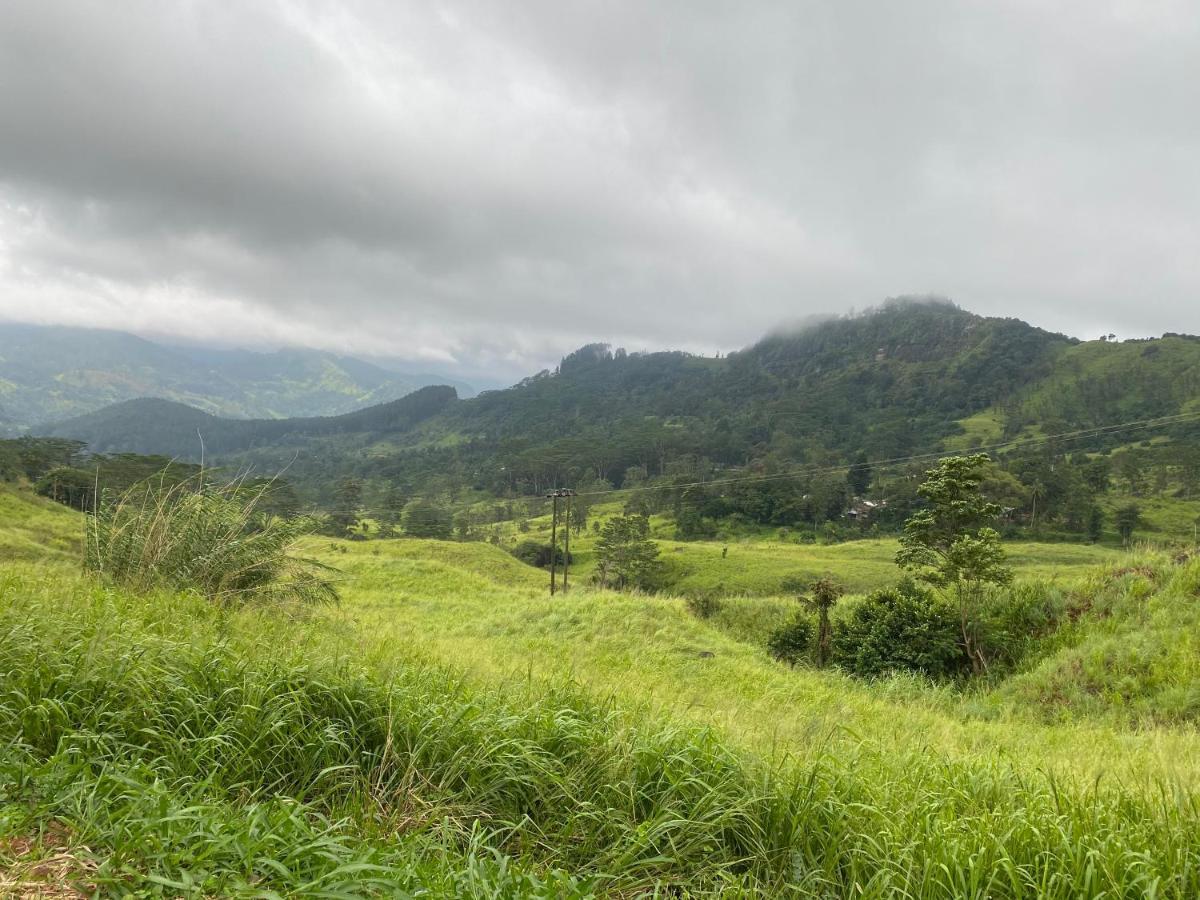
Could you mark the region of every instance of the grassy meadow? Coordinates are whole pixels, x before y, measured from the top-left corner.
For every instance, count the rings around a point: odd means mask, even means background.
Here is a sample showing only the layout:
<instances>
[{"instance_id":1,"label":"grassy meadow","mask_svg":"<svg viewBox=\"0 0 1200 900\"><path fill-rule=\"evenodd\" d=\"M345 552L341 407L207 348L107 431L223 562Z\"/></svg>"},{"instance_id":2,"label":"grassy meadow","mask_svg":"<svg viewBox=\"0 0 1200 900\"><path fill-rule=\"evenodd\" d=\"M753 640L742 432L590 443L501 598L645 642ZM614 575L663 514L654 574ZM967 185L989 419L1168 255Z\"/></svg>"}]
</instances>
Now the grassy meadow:
<instances>
[{"instance_id":1,"label":"grassy meadow","mask_svg":"<svg viewBox=\"0 0 1200 900\"><path fill-rule=\"evenodd\" d=\"M781 539L778 530L763 529L751 536L733 537L725 541L674 541L674 525L670 520L656 516L651 518L652 530L671 590L684 596L698 594L769 596L779 593L781 581L791 576L809 580L832 574L852 592L866 592L896 578L895 555L899 545L895 538L862 539L830 544L799 543L786 532ZM1089 569L1119 557L1119 552L1108 546L1062 543L1008 542L1004 546L1016 571L1023 577L1065 581L1084 574ZM596 560L593 550L597 536L591 524L620 514L619 504L607 504L593 509L587 528L571 535L572 572L579 583L587 583L595 572ZM533 539L549 544L551 524L548 515L528 519L528 531L520 533L512 523L503 523L497 528L501 548L514 546L520 540Z\"/></svg>"},{"instance_id":2,"label":"grassy meadow","mask_svg":"<svg viewBox=\"0 0 1200 900\"><path fill-rule=\"evenodd\" d=\"M1200 892L1200 655L1196 651L1200 559L1066 545L1010 545L1021 580L1062 594L1080 613L1029 665L1002 681L967 690L902 676L873 681L772 662L761 645L762 623L777 620L795 601L771 595L783 574L829 571L859 592L894 578L888 540L824 546L761 541L720 545L663 543L698 587L741 585L711 620L697 619L680 597L619 594L586 587L588 542L581 540L576 586L568 596L547 597L547 575L489 544L411 540L344 541L309 537L300 550L335 568L342 602L332 607L219 608L190 592L120 590L79 572L78 516L20 493L0 491L0 894L20 896L57 882L80 896L433 897L775 896L816 897L1190 897Z\"/></svg>"}]
</instances>

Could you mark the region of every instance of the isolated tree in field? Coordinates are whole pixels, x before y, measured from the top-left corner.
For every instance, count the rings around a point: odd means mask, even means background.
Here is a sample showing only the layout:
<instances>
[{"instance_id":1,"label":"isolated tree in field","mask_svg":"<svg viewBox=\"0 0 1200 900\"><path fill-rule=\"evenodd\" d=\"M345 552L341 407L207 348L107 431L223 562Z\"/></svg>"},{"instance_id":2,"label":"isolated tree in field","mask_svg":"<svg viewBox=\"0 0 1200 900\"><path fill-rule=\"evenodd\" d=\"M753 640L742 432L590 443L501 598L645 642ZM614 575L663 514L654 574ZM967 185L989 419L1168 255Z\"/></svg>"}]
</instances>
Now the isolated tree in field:
<instances>
[{"instance_id":1,"label":"isolated tree in field","mask_svg":"<svg viewBox=\"0 0 1200 900\"><path fill-rule=\"evenodd\" d=\"M580 497L574 497L571 505L570 520L569 525L576 535L580 534L587 527L588 514L590 510L590 504L584 499Z\"/></svg>"},{"instance_id":2,"label":"isolated tree in field","mask_svg":"<svg viewBox=\"0 0 1200 900\"><path fill-rule=\"evenodd\" d=\"M1117 510L1115 518L1116 526L1124 544L1128 545L1136 528L1142 523L1140 508L1137 504L1129 504Z\"/></svg>"},{"instance_id":3,"label":"isolated tree in field","mask_svg":"<svg viewBox=\"0 0 1200 900\"><path fill-rule=\"evenodd\" d=\"M403 511L407 501L403 491L397 486L393 484L388 489L384 496L379 517L382 523L393 527L400 524Z\"/></svg>"},{"instance_id":4,"label":"isolated tree in field","mask_svg":"<svg viewBox=\"0 0 1200 900\"><path fill-rule=\"evenodd\" d=\"M1093 543L1099 542L1103 535L1104 517L1104 511L1098 506L1092 506L1089 514L1088 525L1088 538Z\"/></svg>"},{"instance_id":5,"label":"isolated tree in field","mask_svg":"<svg viewBox=\"0 0 1200 900\"><path fill-rule=\"evenodd\" d=\"M402 523L405 533L413 537L438 539L445 540L450 538L452 533L452 520L449 511L440 506L421 498L417 498L406 504L402 517Z\"/></svg>"},{"instance_id":6,"label":"isolated tree in field","mask_svg":"<svg viewBox=\"0 0 1200 900\"><path fill-rule=\"evenodd\" d=\"M362 483L356 478L343 478L338 484L335 490L333 500L334 508L328 518L328 526L331 533L344 537L349 530L358 522L358 516L362 503Z\"/></svg>"},{"instance_id":7,"label":"isolated tree in field","mask_svg":"<svg viewBox=\"0 0 1200 900\"><path fill-rule=\"evenodd\" d=\"M622 589L629 587L649 588L659 565L658 558L659 550L657 544L649 539L649 519L638 514L612 517L602 527L595 551L597 556L597 581L603 586L610 586Z\"/></svg>"},{"instance_id":8,"label":"isolated tree in field","mask_svg":"<svg viewBox=\"0 0 1200 900\"><path fill-rule=\"evenodd\" d=\"M912 571L928 583L952 593L957 602L964 647L976 674L986 671L987 664L975 632L976 611L984 585L1003 585L1012 582L1012 571L1007 565L999 534L989 524L1001 514L1001 508L983 497L979 490L988 458L984 453L966 457L948 457L927 473L925 481L917 491L929 504L911 516L905 524L896 561L901 568Z\"/></svg>"},{"instance_id":9,"label":"isolated tree in field","mask_svg":"<svg viewBox=\"0 0 1200 900\"><path fill-rule=\"evenodd\" d=\"M830 611L845 592L842 586L829 577L822 577L806 587L808 592L799 599L816 613L818 622L815 659L818 668L828 664L832 656L832 627L830 619ZM805 585L797 579L786 579L783 586L785 591L799 593L805 592Z\"/></svg>"}]
</instances>

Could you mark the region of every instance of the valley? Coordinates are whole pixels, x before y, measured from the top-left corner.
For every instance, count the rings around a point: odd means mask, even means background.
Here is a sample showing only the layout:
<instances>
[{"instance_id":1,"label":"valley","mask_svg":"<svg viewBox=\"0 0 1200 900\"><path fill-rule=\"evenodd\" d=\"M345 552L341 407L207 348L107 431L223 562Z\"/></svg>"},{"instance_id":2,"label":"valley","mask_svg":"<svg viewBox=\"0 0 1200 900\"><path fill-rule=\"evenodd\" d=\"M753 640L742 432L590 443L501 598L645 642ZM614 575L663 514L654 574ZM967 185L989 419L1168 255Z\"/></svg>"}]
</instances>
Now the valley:
<instances>
[{"instance_id":1,"label":"valley","mask_svg":"<svg viewBox=\"0 0 1200 900\"><path fill-rule=\"evenodd\" d=\"M801 350L767 338L749 362L588 350L553 373L470 401L438 385L342 416L228 420L167 400L133 399L0 444L0 842L0 884L40 890L48 873L82 895L166 891L189 896L640 896L1187 897L1199 890L1200 569L1192 343L1183 337L1101 350L1015 325L949 314L965 348L951 363L914 339L885 341L877 328L916 335L944 308L904 304L800 335ZM932 402L927 391L1016 333L1029 342L1033 370L984 387L968 378ZM575 485L556 515L545 490ZM811 360L824 348L846 362L832 370ZM186 449L199 430L204 462ZM590 436L561 437L565 420ZM885 343L858 361L852 348Z\"/></svg>"}]
</instances>

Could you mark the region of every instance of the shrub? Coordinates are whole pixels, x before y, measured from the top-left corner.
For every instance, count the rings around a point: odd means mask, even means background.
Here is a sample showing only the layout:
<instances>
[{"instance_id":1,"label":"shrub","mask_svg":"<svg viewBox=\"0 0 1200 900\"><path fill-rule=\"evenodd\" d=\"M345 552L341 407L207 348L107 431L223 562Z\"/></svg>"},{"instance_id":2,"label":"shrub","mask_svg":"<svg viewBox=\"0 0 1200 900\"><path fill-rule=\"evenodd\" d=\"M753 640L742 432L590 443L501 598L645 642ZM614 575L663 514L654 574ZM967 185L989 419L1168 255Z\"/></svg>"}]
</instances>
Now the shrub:
<instances>
[{"instance_id":1,"label":"shrub","mask_svg":"<svg viewBox=\"0 0 1200 900\"><path fill-rule=\"evenodd\" d=\"M551 548L549 544L527 538L516 544L510 551L512 555L529 565L544 569L550 565L551 555ZM564 554L563 548L559 545L555 550L556 565L562 565L567 558ZM570 556L571 562L574 556Z\"/></svg>"},{"instance_id":2,"label":"shrub","mask_svg":"<svg viewBox=\"0 0 1200 900\"><path fill-rule=\"evenodd\" d=\"M161 482L143 482L114 497L103 496L94 515L87 519L84 553L84 569L136 590L163 588L195 591L208 599L228 606L254 600L277 600L313 603L337 601L337 593L326 574L334 570L316 561L289 555L297 540L314 529L313 520L259 516L256 507L263 491L247 493L236 483L220 487L206 486L196 478L165 488Z\"/></svg>"},{"instance_id":3,"label":"shrub","mask_svg":"<svg viewBox=\"0 0 1200 900\"><path fill-rule=\"evenodd\" d=\"M959 619L954 609L909 581L871 593L852 609L847 619L836 629L833 642L833 659L837 665L859 676L875 676L897 670L915 671L934 678L954 677L970 669L970 662L962 646Z\"/></svg>"},{"instance_id":4,"label":"shrub","mask_svg":"<svg viewBox=\"0 0 1200 900\"><path fill-rule=\"evenodd\" d=\"M709 619L718 613L722 607L721 601L711 594L704 594L688 597L686 601L687 607L692 614L701 619Z\"/></svg>"},{"instance_id":5,"label":"shrub","mask_svg":"<svg viewBox=\"0 0 1200 900\"><path fill-rule=\"evenodd\" d=\"M767 648L773 658L794 666L809 655L813 643L814 627L811 617L803 613L798 613L786 624L774 631L768 638Z\"/></svg>"},{"instance_id":6,"label":"shrub","mask_svg":"<svg viewBox=\"0 0 1200 900\"><path fill-rule=\"evenodd\" d=\"M993 669L1011 670L1034 651L1039 642L1055 631L1063 618L1065 603L1060 593L1054 588L1039 583L1024 583L1007 590L996 590L989 593L980 605L979 618L980 641Z\"/></svg>"}]
</instances>

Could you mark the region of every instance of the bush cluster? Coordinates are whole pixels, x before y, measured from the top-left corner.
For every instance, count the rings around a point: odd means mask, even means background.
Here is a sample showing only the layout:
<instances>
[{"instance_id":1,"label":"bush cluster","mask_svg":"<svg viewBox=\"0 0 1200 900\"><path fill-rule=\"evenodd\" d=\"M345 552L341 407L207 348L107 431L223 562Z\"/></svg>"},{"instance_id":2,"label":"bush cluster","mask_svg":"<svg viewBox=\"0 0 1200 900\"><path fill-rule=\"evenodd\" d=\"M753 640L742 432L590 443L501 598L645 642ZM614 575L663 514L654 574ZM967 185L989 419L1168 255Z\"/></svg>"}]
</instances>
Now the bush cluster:
<instances>
[{"instance_id":1,"label":"bush cluster","mask_svg":"<svg viewBox=\"0 0 1200 900\"><path fill-rule=\"evenodd\" d=\"M513 556L529 565L544 569L550 565L551 557L551 549L550 544L531 539L526 539L515 545L510 551ZM564 553L563 549L560 545L554 549L554 553L556 564L561 566L567 560L573 561L573 557Z\"/></svg>"},{"instance_id":2,"label":"bush cluster","mask_svg":"<svg viewBox=\"0 0 1200 900\"><path fill-rule=\"evenodd\" d=\"M799 611L789 622L772 633L768 640L768 650L774 659L795 666L800 662L811 658L816 629L810 615Z\"/></svg>"},{"instance_id":3,"label":"bush cluster","mask_svg":"<svg viewBox=\"0 0 1200 900\"><path fill-rule=\"evenodd\" d=\"M912 671L934 678L953 678L970 670L970 663L962 646L960 625L956 611L946 603L908 580L893 586L873 592L851 610L849 617L835 628L833 660L840 668L860 676L877 676L893 671Z\"/></svg>"}]
</instances>

